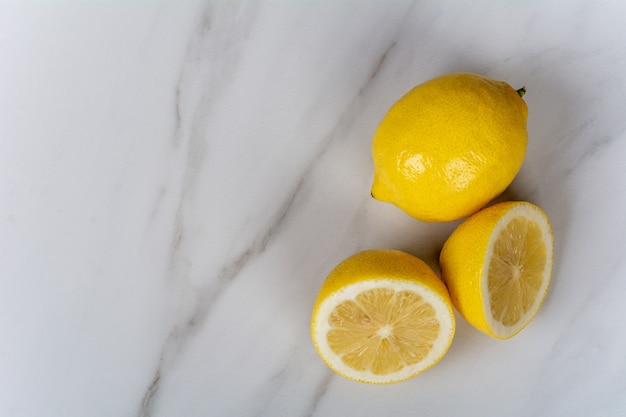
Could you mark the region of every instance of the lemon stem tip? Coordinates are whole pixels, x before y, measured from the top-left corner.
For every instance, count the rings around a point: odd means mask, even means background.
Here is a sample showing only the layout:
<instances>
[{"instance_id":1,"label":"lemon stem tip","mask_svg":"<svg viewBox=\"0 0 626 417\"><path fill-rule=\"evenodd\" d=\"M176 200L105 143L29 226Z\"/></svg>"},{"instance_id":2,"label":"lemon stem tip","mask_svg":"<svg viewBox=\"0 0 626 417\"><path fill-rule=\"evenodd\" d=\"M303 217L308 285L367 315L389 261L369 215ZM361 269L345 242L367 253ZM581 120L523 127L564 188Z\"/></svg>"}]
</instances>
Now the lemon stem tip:
<instances>
[{"instance_id":1,"label":"lemon stem tip","mask_svg":"<svg viewBox=\"0 0 626 417\"><path fill-rule=\"evenodd\" d=\"M525 95L526 91L526 90L525 86L521 87L520 89L516 90L520 97L523 97Z\"/></svg>"}]
</instances>

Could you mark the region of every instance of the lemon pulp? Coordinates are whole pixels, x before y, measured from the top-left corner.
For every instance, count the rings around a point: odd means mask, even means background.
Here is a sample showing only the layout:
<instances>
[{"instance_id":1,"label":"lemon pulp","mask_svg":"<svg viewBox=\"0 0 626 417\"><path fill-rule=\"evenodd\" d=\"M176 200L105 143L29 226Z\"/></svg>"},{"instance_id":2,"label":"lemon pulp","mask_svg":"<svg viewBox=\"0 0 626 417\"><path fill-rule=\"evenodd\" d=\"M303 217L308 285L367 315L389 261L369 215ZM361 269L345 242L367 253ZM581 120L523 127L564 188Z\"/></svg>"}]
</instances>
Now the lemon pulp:
<instances>
[{"instance_id":1,"label":"lemon pulp","mask_svg":"<svg viewBox=\"0 0 626 417\"><path fill-rule=\"evenodd\" d=\"M490 308L493 319L506 326L510 326L519 322L530 310L534 305L543 283L547 252L541 230L535 223L524 217L519 217L513 219L500 233L495 243L493 254L489 267L488 278L488 284Z\"/></svg>"},{"instance_id":2,"label":"lemon pulp","mask_svg":"<svg viewBox=\"0 0 626 417\"><path fill-rule=\"evenodd\" d=\"M369 371L377 375L386 375L400 370L406 366L421 362L431 350L440 330L435 310L420 295L407 291L395 291L390 289L380 288L361 292L352 300L344 301L334 308L329 317L330 330L327 334L328 343L332 351L339 356L346 365L358 371Z\"/></svg>"}]
</instances>

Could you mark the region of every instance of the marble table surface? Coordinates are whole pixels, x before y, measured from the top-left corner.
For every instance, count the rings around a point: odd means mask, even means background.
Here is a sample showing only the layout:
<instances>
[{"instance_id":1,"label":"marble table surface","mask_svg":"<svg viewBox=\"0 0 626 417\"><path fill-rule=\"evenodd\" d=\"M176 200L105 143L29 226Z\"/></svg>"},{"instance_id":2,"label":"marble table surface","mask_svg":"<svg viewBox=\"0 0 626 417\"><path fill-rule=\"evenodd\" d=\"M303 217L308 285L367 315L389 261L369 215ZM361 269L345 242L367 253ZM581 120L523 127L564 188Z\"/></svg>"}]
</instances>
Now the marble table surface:
<instances>
[{"instance_id":1,"label":"marble table surface","mask_svg":"<svg viewBox=\"0 0 626 417\"><path fill-rule=\"evenodd\" d=\"M626 414L626 261L626 3L619 1L277 1L2 1L0 5L0 416L171 416L622 416ZM434 76L453 71L474 72L527 88L529 149L521 172L501 198L528 200L545 208L553 223L556 242L553 285L540 313L529 327L509 341L496 341L478 332L458 316L457 334L446 357L434 368L408 381L387 387L354 383L332 373L317 356L309 336L310 315L316 292L328 272L345 257L366 248L395 248L417 255L436 269L440 247L457 223L422 223L371 197L371 137L385 110L408 89Z\"/></svg>"}]
</instances>

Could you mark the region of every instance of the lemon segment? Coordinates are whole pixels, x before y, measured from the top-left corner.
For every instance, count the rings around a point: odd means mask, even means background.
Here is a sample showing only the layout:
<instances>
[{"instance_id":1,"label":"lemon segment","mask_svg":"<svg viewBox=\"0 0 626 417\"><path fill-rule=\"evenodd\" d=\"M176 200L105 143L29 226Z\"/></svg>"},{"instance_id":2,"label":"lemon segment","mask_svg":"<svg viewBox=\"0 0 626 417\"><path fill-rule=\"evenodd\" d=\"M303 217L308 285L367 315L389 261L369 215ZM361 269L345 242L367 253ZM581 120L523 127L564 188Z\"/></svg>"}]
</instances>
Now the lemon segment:
<instances>
[{"instance_id":1,"label":"lemon segment","mask_svg":"<svg viewBox=\"0 0 626 417\"><path fill-rule=\"evenodd\" d=\"M412 377L431 367L444 356L452 340L455 328L455 321L452 305L444 285L429 267L419 259L403 252L390 250L371 250L358 253L345 260L332 271L322 286L314 308L311 324L312 340L319 354L329 367L346 378L367 383L384 384L398 382Z\"/></svg>"},{"instance_id":2,"label":"lemon segment","mask_svg":"<svg viewBox=\"0 0 626 417\"><path fill-rule=\"evenodd\" d=\"M442 276L448 288L454 306L465 319L476 328L498 339L509 339L528 325L537 313L547 293L551 279L553 262L553 234L548 217L539 207L527 202L505 202L483 209L460 224L445 243L440 256Z\"/></svg>"}]
</instances>

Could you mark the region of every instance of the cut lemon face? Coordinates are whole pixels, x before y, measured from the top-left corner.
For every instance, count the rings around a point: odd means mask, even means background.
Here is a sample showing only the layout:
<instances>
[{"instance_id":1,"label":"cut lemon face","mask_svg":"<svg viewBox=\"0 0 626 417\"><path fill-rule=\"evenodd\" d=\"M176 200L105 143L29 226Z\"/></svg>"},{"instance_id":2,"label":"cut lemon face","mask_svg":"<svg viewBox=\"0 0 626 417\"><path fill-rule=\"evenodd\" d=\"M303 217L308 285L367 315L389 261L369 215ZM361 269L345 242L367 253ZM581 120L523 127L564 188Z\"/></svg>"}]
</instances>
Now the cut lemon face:
<instances>
[{"instance_id":1,"label":"cut lemon face","mask_svg":"<svg viewBox=\"0 0 626 417\"><path fill-rule=\"evenodd\" d=\"M476 328L496 338L507 339L516 334L529 324L537 313L547 293L551 279L553 262L553 233L547 214L538 207L528 202L505 202L483 209L460 224L445 243L440 256L442 276L448 288L453 304L462 316Z\"/></svg>"},{"instance_id":2,"label":"cut lemon face","mask_svg":"<svg viewBox=\"0 0 626 417\"><path fill-rule=\"evenodd\" d=\"M455 320L452 305L445 286L430 268L421 260L404 252L389 250L370 250L355 254L338 265L330 274L322 285L314 307L311 324L312 339L319 354L329 367L346 378L365 383L384 384L398 382L412 377L431 367L442 358L450 346L455 330Z\"/></svg>"}]
</instances>

